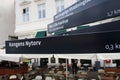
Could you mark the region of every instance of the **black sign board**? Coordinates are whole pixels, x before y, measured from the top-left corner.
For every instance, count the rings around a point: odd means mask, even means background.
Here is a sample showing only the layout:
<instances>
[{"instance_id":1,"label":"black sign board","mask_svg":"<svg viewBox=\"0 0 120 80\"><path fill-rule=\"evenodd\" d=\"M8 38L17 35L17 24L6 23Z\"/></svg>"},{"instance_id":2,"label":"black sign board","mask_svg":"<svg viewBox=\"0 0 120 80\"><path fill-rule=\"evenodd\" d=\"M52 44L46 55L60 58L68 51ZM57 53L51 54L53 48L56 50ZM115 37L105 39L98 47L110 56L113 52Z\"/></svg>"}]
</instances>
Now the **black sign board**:
<instances>
[{"instance_id":1,"label":"black sign board","mask_svg":"<svg viewBox=\"0 0 120 80\"><path fill-rule=\"evenodd\" d=\"M120 0L112 1L114 0L107 0L107 1L100 3L97 5L93 6L89 8L79 12L71 16L69 16L60 20L54 22L48 25L48 32L50 33L63 29L65 29L81 25L86 24L97 21L109 18L115 17L120 15L120 4L119 6Z\"/></svg>"},{"instance_id":2,"label":"black sign board","mask_svg":"<svg viewBox=\"0 0 120 80\"><path fill-rule=\"evenodd\" d=\"M42 38L30 39L22 40L10 41L6 41L6 53L10 54L11 53L17 53L15 54L21 53L32 54L36 53L41 54L45 53L49 54L58 53L58 54L63 53L77 53L81 54L86 53L109 53L120 52L120 31L115 31L117 32L107 32L103 33L87 34L73 35L67 36L51 37Z\"/></svg>"},{"instance_id":3,"label":"black sign board","mask_svg":"<svg viewBox=\"0 0 120 80\"><path fill-rule=\"evenodd\" d=\"M114 21L114 22L105 23L100 25L96 25L96 26L89 26L89 27L86 27L81 29L78 29L73 31L65 32L64 33L61 33L59 35L73 35L73 34L91 34L91 33L103 33L103 32L120 31L120 20L119 21ZM56 36L55 34L54 36ZM58 35L57 36L58 36Z\"/></svg>"},{"instance_id":4,"label":"black sign board","mask_svg":"<svg viewBox=\"0 0 120 80\"><path fill-rule=\"evenodd\" d=\"M78 1L69 7L65 9L61 12L57 13L54 17L54 21L56 21L60 20L69 16L75 15L76 13L81 12L84 10L89 9L89 8L97 5L106 1L108 0L81 0L79 1Z\"/></svg>"}]
</instances>

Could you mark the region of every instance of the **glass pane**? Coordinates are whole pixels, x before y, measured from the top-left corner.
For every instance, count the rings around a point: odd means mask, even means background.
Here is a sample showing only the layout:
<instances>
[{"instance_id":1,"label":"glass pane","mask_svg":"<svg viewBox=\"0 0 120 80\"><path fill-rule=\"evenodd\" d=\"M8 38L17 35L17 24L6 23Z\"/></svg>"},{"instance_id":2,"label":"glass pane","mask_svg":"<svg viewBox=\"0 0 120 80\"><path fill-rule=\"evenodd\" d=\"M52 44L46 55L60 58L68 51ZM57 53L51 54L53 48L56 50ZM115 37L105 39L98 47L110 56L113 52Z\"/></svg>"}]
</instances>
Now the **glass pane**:
<instances>
[{"instance_id":1,"label":"glass pane","mask_svg":"<svg viewBox=\"0 0 120 80\"><path fill-rule=\"evenodd\" d=\"M57 13L62 11L64 8L64 0L56 0L56 9Z\"/></svg>"},{"instance_id":2,"label":"glass pane","mask_svg":"<svg viewBox=\"0 0 120 80\"><path fill-rule=\"evenodd\" d=\"M25 8L23 10L23 20L24 22L28 22L29 20L29 7Z\"/></svg>"},{"instance_id":3,"label":"glass pane","mask_svg":"<svg viewBox=\"0 0 120 80\"><path fill-rule=\"evenodd\" d=\"M45 12L45 4L42 4L38 5L38 10L39 18L42 19L40 18L45 18L46 13Z\"/></svg>"}]
</instances>

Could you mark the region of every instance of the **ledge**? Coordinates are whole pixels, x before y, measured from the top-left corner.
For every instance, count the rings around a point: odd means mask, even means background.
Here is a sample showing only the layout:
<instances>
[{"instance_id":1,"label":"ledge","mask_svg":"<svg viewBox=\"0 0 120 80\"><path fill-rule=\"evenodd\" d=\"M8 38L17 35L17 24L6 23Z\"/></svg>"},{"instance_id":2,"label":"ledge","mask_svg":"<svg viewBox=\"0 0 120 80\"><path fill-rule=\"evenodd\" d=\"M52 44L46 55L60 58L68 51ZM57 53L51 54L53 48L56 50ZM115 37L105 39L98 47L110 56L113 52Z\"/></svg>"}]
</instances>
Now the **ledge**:
<instances>
[{"instance_id":1,"label":"ledge","mask_svg":"<svg viewBox=\"0 0 120 80\"><path fill-rule=\"evenodd\" d=\"M22 6L30 4L32 2L29 0L23 0L20 4L20 6Z\"/></svg>"}]
</instances>

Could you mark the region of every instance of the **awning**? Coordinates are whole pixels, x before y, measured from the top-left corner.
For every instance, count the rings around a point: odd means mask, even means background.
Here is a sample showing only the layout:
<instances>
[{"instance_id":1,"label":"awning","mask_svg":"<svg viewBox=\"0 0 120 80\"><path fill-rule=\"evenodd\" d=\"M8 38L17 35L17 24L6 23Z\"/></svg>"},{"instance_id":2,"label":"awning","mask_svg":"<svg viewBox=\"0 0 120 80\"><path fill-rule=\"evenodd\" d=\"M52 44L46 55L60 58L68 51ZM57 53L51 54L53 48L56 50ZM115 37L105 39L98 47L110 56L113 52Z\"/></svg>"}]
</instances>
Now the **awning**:
<instances>
[{"instance_id":1,"label":"awning","mask_svg":"<svg viewBox=\"0 0 120 80\"><path fill-rule=\"evenodd\" d=\"M62 35L67 33L67 30L65 29L61 30L59 30L55 32L55 35ZM83 26L79 25L81 26L77 26L77 30L84 29L85 28L89 28L89 26Z\"/></svg>"},{"instance_id":2,"label":"awning","mask_svg":"<svg viewBox=\"0 0 120 80\"><path fill-rule=\"evenodd\" d=\"M81 25L77 27L77 31L78 30L86 28L89 28L89 26L81 26Z\"/></svg>"},{"instance_id":3,"label":"awning","mask_svg":"<svg viewBox=\"0 0 120 80\"><path fill-rule=\"evenodd\" d=\"M37 31L35 38L42 38L46 36L46 31L39 31L38 33Z\"/></svg>"},{"instance_id":4,"label":"awning","mask_svg":"<svg viewBox=\"0 0 120 80\"><path fill-rule=\"evenodd\" d=\"M0 60L4 60L8 61L19 62L20 57L22 57L22 54L11 54L13 53L9 54L6 54L6 53L5 49L1 50L0 51Z\"/></svg>"},{"instance_id":5,"label":"awning","mask_svg":"<svg viewBox=\"0 0 120 80\"><path fill-rule=\"evenodd\" d=\"M60 35L66 33L66 29L62 29L64 30L60 30L56 32L55 31L55 35Z\"/></svg>"}]
</instances>

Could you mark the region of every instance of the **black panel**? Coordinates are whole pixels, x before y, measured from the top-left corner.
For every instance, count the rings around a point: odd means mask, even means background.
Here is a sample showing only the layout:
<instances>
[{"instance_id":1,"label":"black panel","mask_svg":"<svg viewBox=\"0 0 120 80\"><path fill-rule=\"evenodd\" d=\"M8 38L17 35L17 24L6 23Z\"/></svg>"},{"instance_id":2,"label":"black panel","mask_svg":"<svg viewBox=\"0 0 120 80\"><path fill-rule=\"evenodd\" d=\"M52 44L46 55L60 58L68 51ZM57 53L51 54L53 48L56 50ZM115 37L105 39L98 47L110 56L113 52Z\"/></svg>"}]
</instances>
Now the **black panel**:
<instances>
[{"instance_id":1,"label":"black panel","mask_svg":"<svg viewBox=\"0 0 120 80\"><path fill-rule=\"evenodd\" d=\"M83 59L80 60L81 64L91 64L91 60Z\"/></svg>"},{"instance_id":2,"label":"black panel","mask_svg":"<svg viewBox=\"0 0 120 80\"><path fill-rule=\"evenodd\" d=\"M87 9L95 6L108 0L81 0L79 1L78 1L69 7L58 13L54 16L54 21L56 21L60 20L69 16L76 15L74 14L79 13Z\"/></svg>"},{"instance_id":3,"label":"black panel","mask_svg":"<svg viewBox=\"0 0 120 80\"><path fill-rule=\"evenodd\" d=\"M83 12L79 12L73 15L62 19L54 22L48 25L48 31L49 33L57 31L63 29L65 29L81 25L90 23L101 20L109 18L115 17L120 15L120 4L119 6L120 0L112 1L114 0L108 0L106 1L95 6L94 6L82 11Z\"/></svg>"},{"instance_id":4,"label":"black panel","mask_svg":"<svg viewBox=\"0 0 120 80\"><path fill-rule=\"evenodd\" d=\"M76 30L64 33L58 34L61 35L66 35L79 34L84 34L97 33L107 32L116 31L120 31L120 21L114 21L116 22L112 22L99 25L85 28L78 30Z\"/></svg>"},{"instance_id":5,"label":"black panel","mask_svg":"<svg viewBox=\"0 0 120 80\"><path fill-rule=\"evenodd\" d=\"M40 54L47 53L53 54L54 53L83 53L81 54L86 53L109 53L120 52L120 31L116 31L116 32L97 33L93 34L87 34L73 35L67 36L51 37L42 38L32 39L21 40L11 41L6 41L6 53L28 53L28 54L32 53L36 53Z\"/></svg>"}]
</instances>

